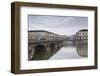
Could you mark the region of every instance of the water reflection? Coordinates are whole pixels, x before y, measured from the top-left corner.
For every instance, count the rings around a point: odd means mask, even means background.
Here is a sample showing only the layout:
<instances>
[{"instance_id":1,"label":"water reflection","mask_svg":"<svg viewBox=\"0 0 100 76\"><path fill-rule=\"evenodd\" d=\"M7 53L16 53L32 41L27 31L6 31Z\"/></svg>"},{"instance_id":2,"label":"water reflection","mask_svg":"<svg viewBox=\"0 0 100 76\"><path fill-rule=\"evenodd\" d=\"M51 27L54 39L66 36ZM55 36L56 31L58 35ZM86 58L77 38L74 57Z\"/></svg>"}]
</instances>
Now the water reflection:
<instances>
[{"instance_id":1,"label":"water reflection","mask_svg":"<svg viewBox=\"0 0 100 76\"><path fill-rule=\"evenodd\" d=\"M48 53L45 47L46 46L40 45L38 46L36 46L33 51L34 51L34 53L31 59L32 60L41 60L48 59Z\"/></svg>"},{"instance_id":2,"label":"water reflection","mask_svg":"<svg viewBox=\"0 0 100 76\"><path fill-rule=\"evenodd\" d=\"M71 41L67 42L69 41L65 42L64 42L62 47L57 49L55 47L54 44L51 44L51 49L50 50L52 51L48 52L47 49L48 48L46 48L42 45L40 45L34 48L34 52L31 59L29 60L46 60L50 59L48 60L62 59L77 59L84 58L88 57L88 51L87 44L73 44L73 42ZM53 49L55 48L56 50Z\"/></svg>"},{"instance_id":3,"label":"water reflection","mask_svg":"<svg viewBox=\"0 0 100 76\"><path fill-rule=\"evenodd\" d=\"M51 60L60 59L77 59L89 57L88 56L87 43L85 44L75 44L71 41L66 41L68 42L65 42L62 48L54 55L50 58Z\"/></svg>"},{"instance_id":4,"label":"water reflection","mask_svg":"<svg viewBox=\"0 0 100 76\"><path fill-rule=\"evenodd\" d=\"M78 55L84 57L88 57L87 44L83 44L79 45L76 45L77 49L77 51Z\"/></svg>"}]
</instances>

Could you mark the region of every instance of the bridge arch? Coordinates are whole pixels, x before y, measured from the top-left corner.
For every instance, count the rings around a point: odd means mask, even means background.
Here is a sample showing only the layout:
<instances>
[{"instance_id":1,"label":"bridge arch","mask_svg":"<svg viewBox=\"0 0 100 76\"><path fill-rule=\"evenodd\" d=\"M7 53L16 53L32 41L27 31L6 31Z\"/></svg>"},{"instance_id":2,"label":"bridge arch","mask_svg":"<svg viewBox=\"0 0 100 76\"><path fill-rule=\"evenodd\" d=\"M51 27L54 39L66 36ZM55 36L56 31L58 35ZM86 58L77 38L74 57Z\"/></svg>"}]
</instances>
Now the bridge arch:
<instances>
[{"instance_id":1,"label":"bridge arch","mask_svg":"<svg viewBox=\"0 0 100 76\"><path fill-rule=\"evenodd\" d=\"M47 51L45 46L40 44L40 45L35 46L34 48L34 52L33 56L31 60L40 60L44 59L44 57L47 52Z\"/></svg>"}]
</instances>

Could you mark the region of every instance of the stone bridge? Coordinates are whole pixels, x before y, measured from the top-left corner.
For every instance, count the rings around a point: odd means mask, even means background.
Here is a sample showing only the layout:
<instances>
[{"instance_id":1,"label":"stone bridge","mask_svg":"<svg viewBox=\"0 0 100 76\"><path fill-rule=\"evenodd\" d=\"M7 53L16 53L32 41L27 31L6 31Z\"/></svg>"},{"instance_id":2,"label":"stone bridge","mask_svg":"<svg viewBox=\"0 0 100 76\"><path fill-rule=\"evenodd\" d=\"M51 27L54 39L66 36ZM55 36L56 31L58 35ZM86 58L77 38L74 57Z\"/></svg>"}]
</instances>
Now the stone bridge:
<instances>
[{"instance_id":1,"label":"stone bridge","mask_svg":"<svg viewBox=\"0 0 100 76\"><path fill-rule=\"evenodd\" d=\"M28 60L47 60L48 59L58 51L63 45L63 40L48 40L50 41L44 40L39 40L41 41L37 40L39 41L29 40L28 45Z\"/></svg>"}]
</instances>

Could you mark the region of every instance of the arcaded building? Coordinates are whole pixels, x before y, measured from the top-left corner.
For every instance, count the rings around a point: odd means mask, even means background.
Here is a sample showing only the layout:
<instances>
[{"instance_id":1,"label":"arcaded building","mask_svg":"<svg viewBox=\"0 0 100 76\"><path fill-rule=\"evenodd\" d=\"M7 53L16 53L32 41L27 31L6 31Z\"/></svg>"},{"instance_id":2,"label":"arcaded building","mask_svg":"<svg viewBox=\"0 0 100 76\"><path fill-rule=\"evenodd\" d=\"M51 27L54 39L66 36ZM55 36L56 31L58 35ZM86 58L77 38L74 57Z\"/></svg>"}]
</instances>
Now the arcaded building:
<instances>
[{"instance_id":1,"label":"arcaded building","mask_svg":"<svg viewBox=\"0 0 100 76\"><path fill-rule=\"evenodd\" d=\"M88 43L88 29L81 29L83 30L79 30L75 35L74 40L77 42L84 43Z\"/></svg>"},{"instance_id":2,"label":"arcaded building","mask_svg":"<svg viewBox=\"0 0 100 76\"><path fill-rule=\"evenodd\" d=\"M67 39L67 36L55 34L55 33L50 32L42 30L30 30L32 31L28 31L28 39L31 40L63 40Z\"/></svg>"}]
</instances>

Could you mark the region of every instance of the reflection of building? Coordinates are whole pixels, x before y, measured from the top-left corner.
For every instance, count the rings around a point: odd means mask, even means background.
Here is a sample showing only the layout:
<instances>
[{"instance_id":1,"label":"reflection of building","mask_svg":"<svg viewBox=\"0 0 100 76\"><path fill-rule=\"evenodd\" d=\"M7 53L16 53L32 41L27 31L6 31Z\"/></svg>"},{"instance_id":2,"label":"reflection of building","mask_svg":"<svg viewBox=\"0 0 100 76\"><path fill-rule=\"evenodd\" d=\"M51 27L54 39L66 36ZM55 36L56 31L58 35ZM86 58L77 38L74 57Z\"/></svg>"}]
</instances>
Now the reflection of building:
<instances>
[{"instance_id":1,"label":"reflection of building","mask_svg":"<svg viewBox=\"0 0 100 76\"><path fill-rule=\"evenodd\" d=\"M75 34L74 41L75 39L75 41L83 43L87 43L88 37L88 30L87 29L83 29L79 31Z\"/></svg>"},{"instance_id":2,"label":"reflection of building","mask_svg":"<svg viewBox=\"0 0 100 76\"><path fill-rule=\"evenodd\" d=\"M84 57L88 57L88 50L87 45L76 45L77 49L77 51L78 55Z\"/></svg>"},{"instance_id":3,"label":"reflection of building","mask_svg":"<svg viewBox=\"0 0 100 76\"><path fill-rule=\"evenodd\" d=\"M28 31L28 39L37 40L66 40L67 38L67 36L55 34L47 31L41 30L33 30L35 31L31 30L33 31Z\"/></svg>"}]
</instances>

